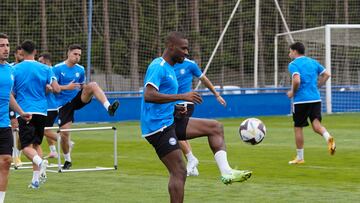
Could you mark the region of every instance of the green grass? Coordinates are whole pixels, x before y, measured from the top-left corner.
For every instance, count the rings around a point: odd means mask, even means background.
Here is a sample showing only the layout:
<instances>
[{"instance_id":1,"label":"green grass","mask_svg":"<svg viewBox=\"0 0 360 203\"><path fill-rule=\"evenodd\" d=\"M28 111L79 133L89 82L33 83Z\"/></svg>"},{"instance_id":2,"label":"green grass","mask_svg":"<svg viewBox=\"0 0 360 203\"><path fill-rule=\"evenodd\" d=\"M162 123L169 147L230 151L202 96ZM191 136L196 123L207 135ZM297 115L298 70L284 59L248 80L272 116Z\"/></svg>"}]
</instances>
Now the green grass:
<instances>
[{"instance_id":1,"label":"green grass","mask_svg":"<svg viewBox=\"0 0 360 203\"><path fill-rule=\"evenodd\" d=\"M251 146L241 142L238 135L238 127L242 119L229 119L221 120L224 124L229 162L234 167L253 170L253 176L246 182L227 186L222 184L219 179L219 173L206 139L202 138L191 141L193 151L200 161L199 169L200 177L189 177L186 182L185 195L185 202L324 202L359 202L360 195L360 114L339 114L324 117L323 123L335 138L337 146L337 152L335 156L329 156L324 139L312 132L310 127L305 129L305 156L306 164L298 166L291 166L286 163L295 156L295 148L291 117L260 117L264 122L267 128L267 136L263 142L257 146ZM48 173L48 182L36 191L27 188L33 173L29 170L11 171L8 189L5 202L127 202L169 202L167 188L168 176L167 171L157 157L151 145L141 138L138 122L115 123L118 129L118 155L119 167L117 171L65 173ZM109 130L101 132L86 132L73 134L72 138L76 143L72 156L74 168L93 166L112 166L112 134ZM44 144L43 149L47 152L48 146ZM100 124L97 126L106 126L112 124Z\"/></svg>"}]
</instances>

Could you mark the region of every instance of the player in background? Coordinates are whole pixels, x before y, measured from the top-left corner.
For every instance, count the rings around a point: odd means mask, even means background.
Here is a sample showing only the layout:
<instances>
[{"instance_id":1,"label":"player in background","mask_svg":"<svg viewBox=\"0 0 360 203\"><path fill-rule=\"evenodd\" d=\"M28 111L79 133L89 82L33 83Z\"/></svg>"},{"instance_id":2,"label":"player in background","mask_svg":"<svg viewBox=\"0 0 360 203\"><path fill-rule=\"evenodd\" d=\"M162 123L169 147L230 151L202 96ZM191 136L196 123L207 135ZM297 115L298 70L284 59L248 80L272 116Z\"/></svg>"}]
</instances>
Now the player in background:
<instances>
[{"instance_id":1,"label":"player in background","mask_svg":"<svg viewBox=\"0 0 360 203\"><path fill-rule=\"evenodd\" d=\"M310 119L313 130L324 138L328 146L328 150L331 155L334 155L336 147L334 139L328 132L325 127L321 125L321 101L319 89L329 79L330 75L328 71L317 61L309 57L305 56L305 47L301 42L297 42L290 45L289 57L293 60L288 67L292 80L292 86L291 90L287 92L287 96L294 99L293 104L293 115L295 138L297 155L294 160L289 161L289 164L300 164L304 163L304 142L303 127L309 126L308 119Z\"/></svg>"},{"instance_id":2,"label":"player in background","mask_svg":"<svg viewBox=\"0 0 360 203\"><path fill-rule=\"evenodd\" d=\"M232 169L229 165L225 147L223 128L222 124L215 120L189 118L188 122L180 123L174 123L174 111L176 101L180 100L189 101L195 103L202 103L202 98L197 92L190 92L182 94L177 94L178 88L178 84L174 70L175 63L182 63L188 53L188 41L181 32L170 32L165 40L165 49L161 57L154 59L148 67L144 81L144 92L141 107L141 127L142 135L154 148L159 158L167 168L170 176L168 186L171 202L183 202L184 194L184 187L186 179L186 169L178 142L178 140L182 140L191 139L204 136L208 137L209 146L214 154L215 159L221 173L221 179L224 184L229 184L235 182L241 182L247 180L251 175L251 171L241 171ZM182 108L182 113L186 114L186 108ZM175 126L179 130L175 131ZM182 126L181 130L178 126Z\"/></svg>"},{"instance_id":3,"label":"player in background","mask_svg":"<svg viewBox=\"0 0 360 203\"><path fill-rule=\"evenodd\" d=\"M195 61L186 58L182 63L176 63L174 66L174 70L176 74L177 79L179 88L178 89L178 94L186 93L192 91L192 81L194 76L200 79L203 84L214 94L217 100L221 105L226 106L226 102L216 90L211 82L201 71L198 65ZM199 174L197 167L199 162L197 158L193 155L189 141L183 140L184 141L179 141L180 147L183 153L186 157L188 162L187 163L187 176L198 176ZM194 107L195 107L194 103L185 101L178 101L177 104L179 105L183 105L187 107L187 114L183 115L179 112L175 112L175 120L182 120L184 116L191 117L194 111Z\"/></svg>"},{"instance_id":4,"label":"player in background","mask_svg":"<svg viewBox=\"0 0 360 203\"><path fill-rule=\"evenodd\" d=\"M15 168L22 166L21 157L20 145L18 133L18 122L16 118L15 112L11 109L10 109L9 113L11 124L11 125L13 132L13 136L16 136L16 140L19 142L16 142L17 146L14 146L13 149L13 161ZM11 62L10 64L12 67L17 64L23 61L23 57L22 50L20 45L18 45L15 50L14 55L15 60L12 64Z\"/></svg>"},{"instance_id":5,"label":"player in background","mask_svg":"<svg viewBox=\"0 0 360 203\"><path fill-rule=\"evenodd\" d=\"M13 148L13 138L12 131L10 127L9 108L10 107L20 114L23 119L29 121L32 115L24 113L22 109L19 106L11 93L13 87L14 79L12 72L13 71L10 65L5 61L9 58L10 47L7 34L0 33L0 96L0 203L4 202L8 182L9 170L11 165L11 161Z\"/></svg>"},{"instance_id":6,"label":"player in background","mask_svg":"<svg viewBox=\"0 0 360 203\"><path fill-rule=\"evenodd\" d=\"M46 96L47 100L47 114L46 118L45 127L53 127L55 121L58 115L58 105L54 94L50 85L47 85L47 92ZM46 138L47 142L49 146L50 152L46 157L49 158L57 158L58 156L55 145L57 140L57 135L54 131L49 129L45 129L44 134ZM39 55L38 61L52 68L51 55L48 53L43 53Z\"/></svg>"},{"instance_id":7,"label":"player in background","mask_svg":"<svg viewBox=\"0 0 360 203\"><path fill-rule=\"evenodd\" d=\"M48 161L42 159L42 152L41 145L44 133L45 121L47 113L46 86L48 83L53 88L54 92L60 92L60 88L54 77L53 73L49 67L36 61L35 60L36 48L34 43L29 40L25 40L21 45L22 50L24 57L24 61L14 66L14 85L13 92L18 103L24 111L32 114L32 118L29 122L18 116L19 128L19 135L22 149L24 154L29 160L33 162L33 177L29 188L33 188L35 189L39 188L39 184L46 181L46 168L48 164Z\"/></svg>"},{"instance_id":8,"label":"player in background","mask_svg":"<svg viewBox=\"0 0 360 203\"><path fill-rule=\"evenodd\" d=\"M102 104L110 116L114 116L116 111L119 106L119 101L114 101L111 105L109 102L103 91L96 82L90 82L86 84L84 67L78 64L81 58L82 50L81 45L74 44L69 46L67 53L67 58L65 61L54 66L53 71L61 87L61 92L55 96L60 107L59 112L59 124L61 129L70 129L74 119L74 111L80 109L91 102L93 95ZM70 169L72 162L69 147L70 132L61 132L61 144L65 160L63 167L63 169Z\"/></svg>"}]
</instances>

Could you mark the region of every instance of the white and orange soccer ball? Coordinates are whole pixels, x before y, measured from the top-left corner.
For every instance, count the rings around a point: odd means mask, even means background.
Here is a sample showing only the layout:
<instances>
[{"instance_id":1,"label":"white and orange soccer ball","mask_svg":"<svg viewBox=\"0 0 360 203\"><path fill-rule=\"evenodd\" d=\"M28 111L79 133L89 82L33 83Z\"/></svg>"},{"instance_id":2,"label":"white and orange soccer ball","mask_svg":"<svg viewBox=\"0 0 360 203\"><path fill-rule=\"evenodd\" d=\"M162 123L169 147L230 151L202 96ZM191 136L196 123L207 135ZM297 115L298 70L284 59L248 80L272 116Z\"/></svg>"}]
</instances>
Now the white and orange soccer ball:
<instances>
[{"instance_id":1,"label":"white and orange soccer ball","mask_svg":"<svg viewBox=\"0 0 360 203\"><path fill-rule=\"evenodd\" d=\"M263 122L260 120L256 118L248 118L241 123L239 130L239 134L242 141L248 144L255 145L259 144L265 138L266 132L266 128Z\"/></svg>"}]
</instances>

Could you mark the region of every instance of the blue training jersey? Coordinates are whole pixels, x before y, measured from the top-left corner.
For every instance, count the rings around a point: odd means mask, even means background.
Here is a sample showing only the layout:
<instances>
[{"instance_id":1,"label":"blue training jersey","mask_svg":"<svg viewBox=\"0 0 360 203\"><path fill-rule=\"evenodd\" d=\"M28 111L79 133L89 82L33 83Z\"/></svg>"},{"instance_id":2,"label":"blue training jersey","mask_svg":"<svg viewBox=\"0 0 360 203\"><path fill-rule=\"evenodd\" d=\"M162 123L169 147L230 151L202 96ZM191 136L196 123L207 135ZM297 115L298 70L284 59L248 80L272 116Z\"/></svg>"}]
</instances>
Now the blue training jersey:
<instances>
[{"instance_id":1,"label":"blue training jersey","mask_svg":"<svg viewBox=\"0 0 360 203\"><path fill-rule=\"evenodd\" d=\"M294 99L294 104L305 103L310 103L317 102L321 101L320 94L317 85L318 80L318 76L325 72L325 68L317 61L309 57L302 56L295 59L289 64L288 69L292 78L297 73L300 77L300 85L299 89L295 92Z\"/></svg>"},{"instance_id":2,"label":"blue training jersey","mask_svg":"<svg viewBox=\"0 0 360 203\"><path fill-rule=\"evenodd\" d=\"M173 124L174 120L173 115L175 102L163 103L162 104L145 102L143 94L141 106L141 126L142 136L145 137L156 133L160 131ZM178 88L178 84L174 70L173 66L169 64L161 57L160 57L153 60L151 64L149 65L145 76L144 83L144 91L147 85L151 85L159 91L159 93L166 94L177 94Z\"/></svg>"},{"instance_id":3,"label":"blue training jersey","mask_svg":"<svg viewBox=\"0 0 360 203\"><path fill-rule=\"evenodd\" d=\"M65 62L63 62L54 66L53 71L56 77L59 84L60 85L67 85L73 81L75 83L81 83L81 84L85 83L85 71L84 67L78 64L76 64L72 67L68 67ZM56 98L59 106L63 106L70 101L77 95L80 90L81 89L75 89L73 90L63 90L58 94L56 94Z\"/></svg>"},{"instance_id":4,"label":"blue training jersey","mask_svg":"<svg viewBox=\"0 0 360 203\"><path fill-rule=\"evenodd\" d=\"M58 110L58 108L59 106L57 101L56 98L55 94L52 92L47 92L46 94L47 102L48 108L47 106L47 111L54 111ZM49 68L52 69L52 67Z\"/></svg>"},{"instance_id":5,"label":"blue training jersey","mask_svg":"<svg viewBox=\"0 0 360 203\"><path fill-rule=\"evenodd\" d=\"M51 84L55 78L53 73L48 66L38 62L34 60L24 60L24 61L14 66L14 86L13 91L15 94L17 102L24 112L35 114L43 115L47 116L46 84Z\"/></svg>"},{"instance_id":6,"label":"blue training jersey","mask_svg":"<svg viewBox=\"0 0 360 203\"><path fill-rule=\"evenodd\" d=\"M202 77L202 72L196 62L192 60L185 58L186 59L182 63L178 63L174 65L174 69L178 83L179 87L178 90L178 94L186 93L191 91L192 89L192 84L193 76L197 77L198 78Z\"/></svg>"},{"instance_id":7,"label":"blue training jersey","mask_svg":"<svg viewBox=\"0 0 360 203\"><path fill-rule=\"evenodd\" d=\"M9 111L10 95L13 87L14 81L14 79L11 66L7 63L3 64L0 64L0 126L1 128L5 127L9 127L10 125Z\"/></svg>"}]
</instances>

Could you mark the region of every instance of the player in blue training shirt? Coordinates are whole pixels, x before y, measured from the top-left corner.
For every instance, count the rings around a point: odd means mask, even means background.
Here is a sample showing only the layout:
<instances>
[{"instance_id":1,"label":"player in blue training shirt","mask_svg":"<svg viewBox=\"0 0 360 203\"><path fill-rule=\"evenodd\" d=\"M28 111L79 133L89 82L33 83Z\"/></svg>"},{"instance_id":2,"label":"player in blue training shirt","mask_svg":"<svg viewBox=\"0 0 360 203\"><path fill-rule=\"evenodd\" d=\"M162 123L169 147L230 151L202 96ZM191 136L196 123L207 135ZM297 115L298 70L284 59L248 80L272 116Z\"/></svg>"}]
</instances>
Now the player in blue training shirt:
<instances>
[{"instance_id":1,"label":"player in blue training shirt","mask_svg":"<svg viewBox=\"0 0 360 203\"><path fill-rule=\"evenodd\" d=\"M321 125L321 100L318 88L325 84L325 82L329 79L330 75L319 62L311 58L305 56L305 48L303 44L298 41L290 46L289 57L293 60L288 67L292 80L292 88L287 94L289 98L293 98L293 114L295 138L297 155L294 160L289 161L289 164L300 164L304 163L304 148L303 128L309 125L307 120L310 119L313 131L323 136L327 143L329 152L333 156L336 148L334 139L328 132L325 127Z\"/></svg>"},{"instance_id":2,"label":"player in blue training shirt","mask_svg":"<svg viewBox=\"0 0 360 203\"><path fill-rule=\"evenodd\" d=\"M174 65L174 69L178 82L179 87L178 90L178 94L182 93L186 93L192 91L192 85L193 77L199 78L204 85L213 93L220 104L226 106L226 102L216 90L208 78L203 74L198 65L195 61L186 58L182 63L178 63ZM188 162L187 163L187 176L198 176L199 174L197 167L198 163L199 163L198 159L194 156L192 152L190 143L185 140L183 141L179 141L180 146L182 151L186 157ZM187 108L187 115L181 115L181 113L175 111L175 119L178 124L177 126L182 129L181 125L185 125L188 121L187 117L191 117L194 111L195 105L191 102L181 101L177 101L177 105L185 105Z\"/></svg>"},{"instance_id":3,"label":"player in blue training shirt","mask_svg":"<svg viewBox=\"0 0 360 203\"><path fill-rule=\"evenodd\" d=\"M235 182L241 182L247 180L251 175L251 171L242 171L231 169L228 163L225 148L225 144L222 126L218 121L207 119L198 119L190 118L188 122L179 129L174 121L174 111L176 101L181 100L197 103L202 103L202 98L198 93L192 92L177 94L178 90L178 84L174 70L174 64L183 62L188 52L188 41L181 32L170 32L165 40L165 49L161 57L154 60L149 66L146 73L144 81L144 92L141 107L141 127L142 135L154 148L159 158L168 170L170 175L168 187L171 202L183 202L184 194L184 187L186 179L186 169L178 142L178 140L182 140L191 139L204 136L208 137L209 145L215 155L215 159L220 170L223 183L227 184ZM186 108L177 106L177 108L182 108L181 113L186 114ZM181 134L177 131L185 131L186 133Z\"/></svg>"},{"instance_id":4,"label":"player in blue training shirt","mask_svg":"<svg viewBox=\"0 0 360 203\"><path fill-rule=\"evenodd\" d=\"M50 85L47 85L47 91L46 95L47 101L47 114L46 118L45 127L53 127L55 121L58 115L58 104L54 94ZM50 152L46 157L49 158L57 158L58 156L55 145L57 140L57 136L55 132L54 131L49 129L45 129L44 134L47 140L49 146ZM38 60L39 62L48 66L52 69L51 55L48 53L42 53L41 55L40 53Z\"/></svg>"},{"instance_id":5,"label":"player in blue training shirt","mask_svg":"<svg viewBox=\"0 0 360 203\"><path fill-rule=\"evenodd\" d=\"M56 95L59 107L59 124L61 129L67 129L71 128L72 123L74 120L74 111L80 109L91 102L93 96L101 103L108 112L110 116L114 116L116 111L119 106L119 101L114 101L111 105L109 102L103 91L96 82L90 82L86 84L84 67L78 64L81 58L82 47L79 45L74 44L69 46L67 53L67 58L65 61L54 66L53 71L58 81L61 88L61 93ZM61 132L61 141L62 149L64 154L65 162L62 169L68 169L72 166L69 145L70 132Z\"/></svg>"},{"instance_id":6,"label":"player in blue training shirt","mask_svg":"<svg viewBox=\"0 0 360 203\"><path fill-rule=\"evenodd\" d=\"M47 114L46 85L50 84L54 91L55 92L60 92L60 88L54 77L53 73L49 67L34 60L36 52L35 44L29 40L25 40L21 45L24 57L24 61L14 66L14 85L13 92L19 105L27 112L32 114L32 119L28 122L20 117L18 118L19 128L19 133L21 148L28 159L33 162L33 177L29 187L35 189L39 188L39 183L46 180L46 169L48 161L42 159L42 152L41 145L44 133L45 121Z\"/></svg>"}]
</instances>

